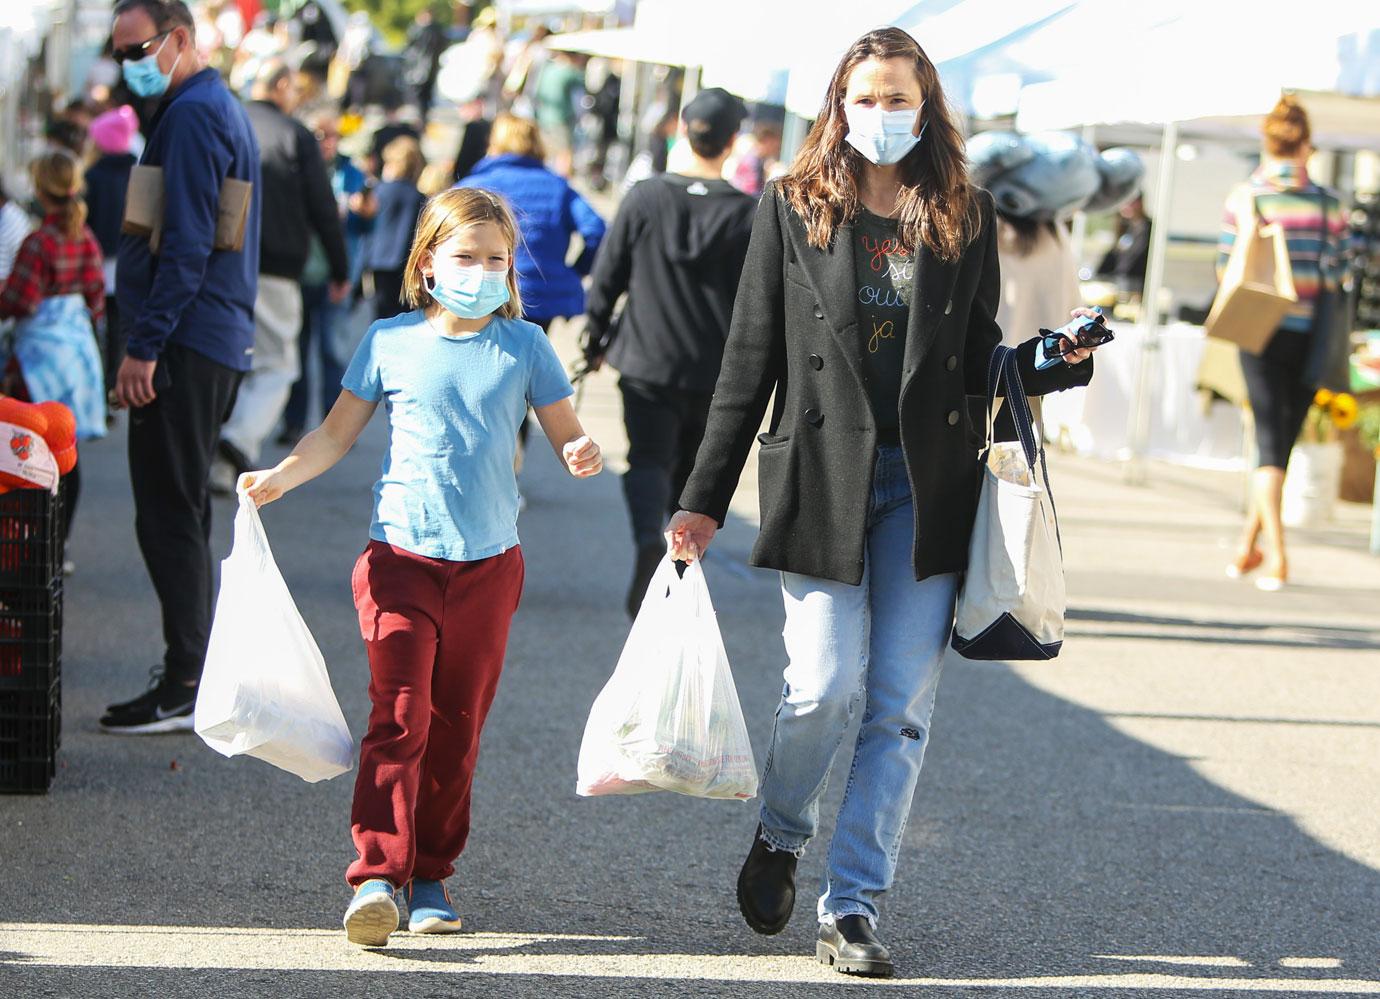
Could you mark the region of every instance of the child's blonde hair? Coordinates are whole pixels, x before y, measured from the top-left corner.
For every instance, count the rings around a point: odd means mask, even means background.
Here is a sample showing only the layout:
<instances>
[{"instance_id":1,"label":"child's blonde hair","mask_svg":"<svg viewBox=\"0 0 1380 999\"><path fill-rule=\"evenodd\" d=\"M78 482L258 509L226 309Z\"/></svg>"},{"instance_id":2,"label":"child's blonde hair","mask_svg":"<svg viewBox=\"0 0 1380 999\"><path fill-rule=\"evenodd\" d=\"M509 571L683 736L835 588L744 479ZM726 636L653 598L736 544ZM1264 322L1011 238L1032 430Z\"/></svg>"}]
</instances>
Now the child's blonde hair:
<instances>
[{"instance_id":1,"label":"child's blonde hair","mask_svg":"<svg viewBox=\"0 0 1380 999\"><path fill-rule=\"evenodd\" d=\"M80 165L75 157L64 150L54 150L33 160L30 165L30 172L35 190L48 203L54 206L61 219L61 226L66 237L74 239L80 236L87 216L87 208L81 196L85 184Z\"/></svg>"},{"instance_id":2,"label":"child's blonde hair","mask_svg":"<svg viewBox=\"0 0 1380 999\"><path fill-rule=\"evenodd\" d=\"M539 127L532 119L502 112L495 118L487 151L488 156L511 154L542 160L547 156Z\"/></svg>"},{"instance_id":3,"label":"child's blonde hair","mask_svg":"<svg viewBox=\"0 0 1380 999\"><path fill-rule=\"evenodd\" d=\"M418 141L410 136L401 136L389 142L382 152L382 161L386 180L401 180L414 184L419 180L426 166L426 161Z\"/></svg>"},{"instance_id":4,"label":"child's blonde hair","mask_svg":"<svg viewBox=\"0 0 1380 999\"><path fill-rule=\"evenodd\" d=\"M411 308L423 308L434 302L424 283L421 268L425 255L461 228L492 222L498 226L508 246L510 257L508 276L509 301L499 308L498 314L506 318L522 318L522 307L514 259L519 235L516 223L510 209L500 196L477 188L452 188L429 199L420 213L411 249L405 267L403 287L404 298Z\"/></svg>"}]
</instances>

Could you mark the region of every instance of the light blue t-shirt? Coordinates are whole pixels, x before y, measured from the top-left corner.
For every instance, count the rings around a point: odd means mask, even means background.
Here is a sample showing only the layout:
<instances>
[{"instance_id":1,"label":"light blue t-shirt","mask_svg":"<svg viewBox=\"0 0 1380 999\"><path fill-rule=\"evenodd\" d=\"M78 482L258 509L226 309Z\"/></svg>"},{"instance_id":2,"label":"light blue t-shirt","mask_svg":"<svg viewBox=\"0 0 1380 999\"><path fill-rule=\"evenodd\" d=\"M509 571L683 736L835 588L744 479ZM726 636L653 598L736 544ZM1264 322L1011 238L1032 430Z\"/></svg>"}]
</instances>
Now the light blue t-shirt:
<instances>
[{"instance_id":1,"label":"light blue t-shirt","mask_svg":"<svg viewBox=\"0 0 1380 999\"><path fill-rule=\"evenodd\" d=\"M517 434L528 405L542 407L569 397L574 391L555 352L542 330L532 323L495 316L480 332L461 338L443 336L428 323L420 310L373 323L363 338L344 377L343 387L365 401L384 400L390 424L390 442L377 485L370 537L420 555L452 561L473 561L497 555L517 545L518 491L514 469Z\"/></svg>"}]
</instances>

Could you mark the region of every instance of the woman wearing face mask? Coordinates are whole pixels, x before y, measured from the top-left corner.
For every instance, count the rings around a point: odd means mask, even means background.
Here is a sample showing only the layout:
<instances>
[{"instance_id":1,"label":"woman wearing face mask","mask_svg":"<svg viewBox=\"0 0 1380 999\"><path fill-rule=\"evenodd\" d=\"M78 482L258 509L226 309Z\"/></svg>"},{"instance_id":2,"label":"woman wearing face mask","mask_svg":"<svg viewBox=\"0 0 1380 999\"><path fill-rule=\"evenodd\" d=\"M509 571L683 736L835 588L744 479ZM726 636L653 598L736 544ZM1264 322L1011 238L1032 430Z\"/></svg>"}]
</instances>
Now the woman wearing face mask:
<instances>
[{"instance_id":1,"label":"woman wearing face mask","mask_svg":"<svg viewBox=\"0 0 1380 999\"><path fill-rule=\"evenodd\" d=\"M861 711L862 721L818 900L817 958L845 973L892 975L890 954L876 935L877 899L890 887L929 732L931 713L975 513L981 431L970 424L965 397L986 395L989 359L1002 337L995 318L1000 292L992 199L968 182L962 141L932 63L908 33L892 28L869 32L851 47L834 74L820 113L789 174L769 186L759 208L705 437L668 536L673 557L700 558L727 514L728 504L773 392L777 401L757 458L762 529L751 562L781 571L788 666L762 782L760 821L738 880L738 902L749 927L762 934L780 933L793 913L795 863L817 830L820 796L851 717ZM1092 375L1086 349L1041 373L1035 370L1036 331L1017 350L1026 389L1035 394L1086 384Z\"/></svg>"}]
</instances>

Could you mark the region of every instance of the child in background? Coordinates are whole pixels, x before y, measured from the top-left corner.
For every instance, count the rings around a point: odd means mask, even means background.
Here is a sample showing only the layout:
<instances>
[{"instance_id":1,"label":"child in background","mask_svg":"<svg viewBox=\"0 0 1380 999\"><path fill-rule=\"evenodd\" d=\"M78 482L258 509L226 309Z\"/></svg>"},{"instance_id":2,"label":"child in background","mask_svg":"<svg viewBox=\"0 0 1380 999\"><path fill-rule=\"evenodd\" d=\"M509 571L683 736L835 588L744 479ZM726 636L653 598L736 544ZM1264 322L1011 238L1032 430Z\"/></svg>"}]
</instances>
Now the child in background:
<instances>
[{"instance_id":1,"label":"child in background","mask_svg":"<svg viewBox=\"0 0 1380 999\"><path fill-rule=\"evenodd\" d=\"M418 216L426 199L417 185L427 165L417 140L409 136L403 136L391 141L383 150L382 183L377 187L375 198L377 206L372 233L367 244L366 268L372 272L376 318L387 319L401 313L404 269Z\"/></svg>"},{"instance_id":2,"label":"child in background","mask_svg":"<svg viewBox=\"0 0 1380 999\"><path fill-rule=\"evenodd\" d=\"M523 320L513 261L518 228L501 199L480 190L454 188L426 203L406 264L404 290L413 311L372 324L343 379L344 389L326 420L275 468L242 476L241 487L260 506L324 472L344 456L384 399L390 422L390 447L377 485L370 541L357 563L351 581L370 664L372 713L361 750L352 814L352 834L359 855L346 874L356 891L343 920L351 942L381 947L398 925L397 890L405 891L411 932L456 932L461 924L444 885L469 834L471 788L482 726L494 696L525 571L517 534L518 492L513 467L517 430L529 404L572 476L584 478L603 468L599 447L585 436L569 399L574 391L542 329Z\"/></svg>"},{"instance_id":3,"label":"child in background","mask_svg":"<svg viewBox=\"0 0 1380 999\"><path fill-rule=\"evenodd\" d=\"M4 361L3 393L31 402L57 401L66 405L75 416L79 441L105 436L107 427L103 368L93 329L104 313L105 287L101 249L86 220L81 167L75 157L66 151L53 150L34 160L30 167L36 198L43 211L42 224L24 239L0 294L0 318L17 318L13 334L13 354ZM75 466L63 479L65 529L69 532L80 489L79 469Z\"/></svg>"},{"instance_id":4,"label":"child in background","mask_svg":"<svg viewBox=\"0 0 1380 999\"><path fill-rule=\"evenodd\" d=\"M116 374L124 355L124 342L120 335L115 292L115 263L126 204L126 196L130 175L138 160L131 150L133 140L138 131L138 121L132 106L124 105L103 113L94 119L90 128L90 137L100 156L86 169L85 178L88 224L98 241L105 259L105 333L103 341L107 393L114 387Z\"/></svg>"}]
</instances>

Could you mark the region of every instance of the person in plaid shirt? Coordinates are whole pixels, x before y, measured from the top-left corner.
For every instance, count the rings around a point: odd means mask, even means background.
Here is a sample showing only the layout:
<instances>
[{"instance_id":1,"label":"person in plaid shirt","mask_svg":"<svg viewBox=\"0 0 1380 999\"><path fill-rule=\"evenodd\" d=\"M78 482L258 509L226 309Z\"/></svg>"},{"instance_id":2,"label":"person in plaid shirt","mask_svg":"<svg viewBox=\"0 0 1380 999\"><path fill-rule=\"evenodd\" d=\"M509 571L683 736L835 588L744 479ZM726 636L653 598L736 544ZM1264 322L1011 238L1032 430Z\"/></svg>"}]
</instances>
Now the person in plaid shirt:
<instances>
[{"instance_id":1,"label":"person in plaid shirt","mask_svg":"<svg viewBox=\"0 0 1380 999\"><path fill-rule=\"evenodd\" d=\"M5 361L3 390L8 394L34 402L59 401L71 409L76 419L78 438L82 441L106 435L103 370L93 328L104 312L103 260L98 241L85 223L86 209L81 197L83 182L80 164L70 153L57 149L36 159L30 166L36 196L45 214L39 227L24 239L0 294L0 318L16 318L12 354ZM69 528L80 488L76 467L64 477L66 522Z\"/></svg>"},{"instance_id":2,"label":"person in plaid shirt","mask_svg":"<svg viewBox=\"0 0 1380 999\"><path fill-rule=\"evenodd\" d=\"M21 244L9 277L0 296L0 316L7 318L25 318L34 314L45 299L55 295L73 294L82 296L93 322L101 318L104 310L103 256L94 235L82 222L75 238L66 232L62 211L46 211L40 227L29 234Z\"/></svg>"}]
</instances>

